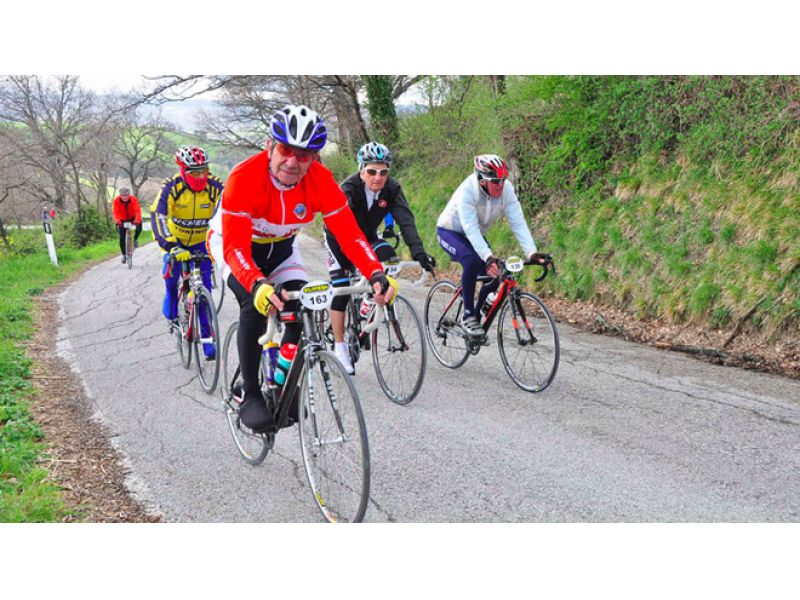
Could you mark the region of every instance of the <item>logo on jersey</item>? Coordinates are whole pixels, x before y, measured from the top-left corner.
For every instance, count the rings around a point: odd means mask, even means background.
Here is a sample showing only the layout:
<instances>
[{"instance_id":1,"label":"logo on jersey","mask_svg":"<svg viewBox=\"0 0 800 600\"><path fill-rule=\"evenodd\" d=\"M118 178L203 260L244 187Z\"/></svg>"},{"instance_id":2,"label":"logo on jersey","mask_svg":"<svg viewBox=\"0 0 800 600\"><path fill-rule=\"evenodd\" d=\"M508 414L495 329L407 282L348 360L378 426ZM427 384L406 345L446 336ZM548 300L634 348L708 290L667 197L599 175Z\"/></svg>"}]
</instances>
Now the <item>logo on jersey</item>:
<instances>
[{"instance_id":1,"label":"logo on jersey","mask_svg":"<svg viewBox=\"0 0 800 600\"><path fill-rule=\"evenodd\" d=\"M305 217L306 213L306 208L304 204L301 203L296 205L293 211L293 212L298 219L302 219Z\"/></svg>"}]
</instances>

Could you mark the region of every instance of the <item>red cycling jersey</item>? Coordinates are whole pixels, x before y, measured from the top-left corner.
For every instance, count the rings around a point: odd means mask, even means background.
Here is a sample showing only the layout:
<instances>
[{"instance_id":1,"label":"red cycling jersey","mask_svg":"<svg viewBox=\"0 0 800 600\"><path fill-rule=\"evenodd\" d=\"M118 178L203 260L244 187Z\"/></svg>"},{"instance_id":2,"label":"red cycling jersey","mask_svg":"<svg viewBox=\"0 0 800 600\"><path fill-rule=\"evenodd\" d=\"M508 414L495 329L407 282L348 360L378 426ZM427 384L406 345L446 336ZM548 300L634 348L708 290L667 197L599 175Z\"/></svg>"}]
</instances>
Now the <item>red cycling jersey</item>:
<instances>
[{"instance_id":1,"label":"red cycling jersey","mask_svg":"<svg viewBox=\"0 0 800 600\"><path fill-rule=\"evenodd\" d=\"M137 198L130 194L127 202L122 200L122 197L118 195L114 200L112 204L112 209L113 217L117 225L120 225L122 221L132 221L137 225L142 222L140 206Z\"/></svg>"},{"instance_id":2,"label":"red cycling jersey","mask_svg":"<svg viewBox=\"0 0 800 600\"><path fill-rule=\"evenodd\" d=\"M322 213L326 226L339 242L344 253L364 275L383 270L377 257L361 231L347 203L347 198L336 183L331 172L315 160L306 174L293 189L282 190L277 187L269 173L268 152L263 150L235 167L226 182L222 198L222 234L224 259L236 279L248 290L252 290L255 281L263 275L252 259L251 244L269 244L293 237L304 227L312 222L316 213Z\"/></svg>"}]
</instances>

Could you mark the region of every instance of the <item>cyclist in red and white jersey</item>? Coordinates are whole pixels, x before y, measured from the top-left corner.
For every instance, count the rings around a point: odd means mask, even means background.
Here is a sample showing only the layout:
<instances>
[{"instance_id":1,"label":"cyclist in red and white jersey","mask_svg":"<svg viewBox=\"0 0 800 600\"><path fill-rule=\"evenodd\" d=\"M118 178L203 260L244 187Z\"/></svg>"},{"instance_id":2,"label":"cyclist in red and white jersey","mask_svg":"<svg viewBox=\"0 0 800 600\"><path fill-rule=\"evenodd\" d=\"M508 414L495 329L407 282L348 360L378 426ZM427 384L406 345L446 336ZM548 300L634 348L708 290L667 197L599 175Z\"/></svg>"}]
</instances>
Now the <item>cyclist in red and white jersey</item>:
<instances>
[{"instance_id":1,"label":"cyclist in red and white jersey","mask_svg":"<svg viewBox=\"0 0 800 600\"><path fill-rule=\"evenodd\" d=\"M302 105L289 105L273 115L266 149L236 166L226 182L220 213L222 245L222 259L231 272L227 282L240 304L238 344L244 399L239 415L244 425L255 431L266 431L274 426L272 414L267 408L258 384L258 371L261 349L257 341L265 329L265 316L273 305L279 310L293 310L297 301L285 302L285 296L276 294L274 285L287 290L298 290L308 279L294 237L304 227L312 222L316 213L322 213L326 226L335 236L344 252L363 273L369 274L377 303L384 304L390 301L397 288L396 281L385 275L375 254L359 228L343 194L330 171L315 160L326 142L327 134L323 120L311 109ZM301 333L301 324L287 324L282 343L297 343ZM218 254L219 244L211 233L208 247ZM212 231L221 231L211 222Z\"/></svg>"}]
</instances>

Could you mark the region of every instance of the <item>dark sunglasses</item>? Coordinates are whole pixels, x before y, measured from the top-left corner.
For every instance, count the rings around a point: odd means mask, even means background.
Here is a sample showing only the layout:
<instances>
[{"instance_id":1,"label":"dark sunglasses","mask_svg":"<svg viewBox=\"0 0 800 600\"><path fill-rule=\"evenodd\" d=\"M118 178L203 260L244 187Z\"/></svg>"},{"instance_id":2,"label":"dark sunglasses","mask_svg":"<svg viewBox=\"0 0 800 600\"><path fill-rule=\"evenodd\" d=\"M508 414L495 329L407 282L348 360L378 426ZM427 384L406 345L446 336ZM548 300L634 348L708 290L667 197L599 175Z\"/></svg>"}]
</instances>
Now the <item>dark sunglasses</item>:
<instances>
[{"instance_id":1,"label":"dark sunglasses","mask_svg":"<svg viewBox=\"0 0 800 600\"><path fill-rule=\"evenodd\" d=\"M287 158L294 156L299 163L307 163L314 159L315 152L290 146L280 143L276 143L277 151L283 156Z\"/></svg>"},{"instance_id":2,"label":"dark sunglasses","mask_svg":"<svg viewBox=\"0 0 800 600\"><path fill-rule=\"evenodd\" d=\"M366 173L371 176L375 176L377 175L384 176L388 175L389 170L388 168L380 169L380 170L372 168L367 168Z\"/></svg>"}]
</instances>

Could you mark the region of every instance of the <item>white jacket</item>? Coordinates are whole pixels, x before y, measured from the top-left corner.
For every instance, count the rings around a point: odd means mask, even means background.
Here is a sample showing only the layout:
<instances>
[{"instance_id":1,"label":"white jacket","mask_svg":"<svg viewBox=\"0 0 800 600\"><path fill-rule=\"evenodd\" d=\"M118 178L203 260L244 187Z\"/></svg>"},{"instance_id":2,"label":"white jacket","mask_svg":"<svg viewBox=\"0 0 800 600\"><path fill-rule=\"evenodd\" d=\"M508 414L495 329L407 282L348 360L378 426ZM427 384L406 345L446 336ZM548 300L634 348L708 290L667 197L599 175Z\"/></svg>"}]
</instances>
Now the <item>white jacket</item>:
<instances>
[{"instance_id":1,"label":"white jacket","mask_svg":"<svg viewBox=\"0 0 800 600\"><path fill-rule=\"evenodd\" d=\"M483 236L492 224L504 214L515 237L527 256L538 251L524 217L521 206L510 181L506 180L501 197L496 199L491 198L480 188L476 174L474 172L464 180L456 190L437 221L437 226L465 235L478 255L485 261L492 253Z\"/></svg>"}]
</instances>

